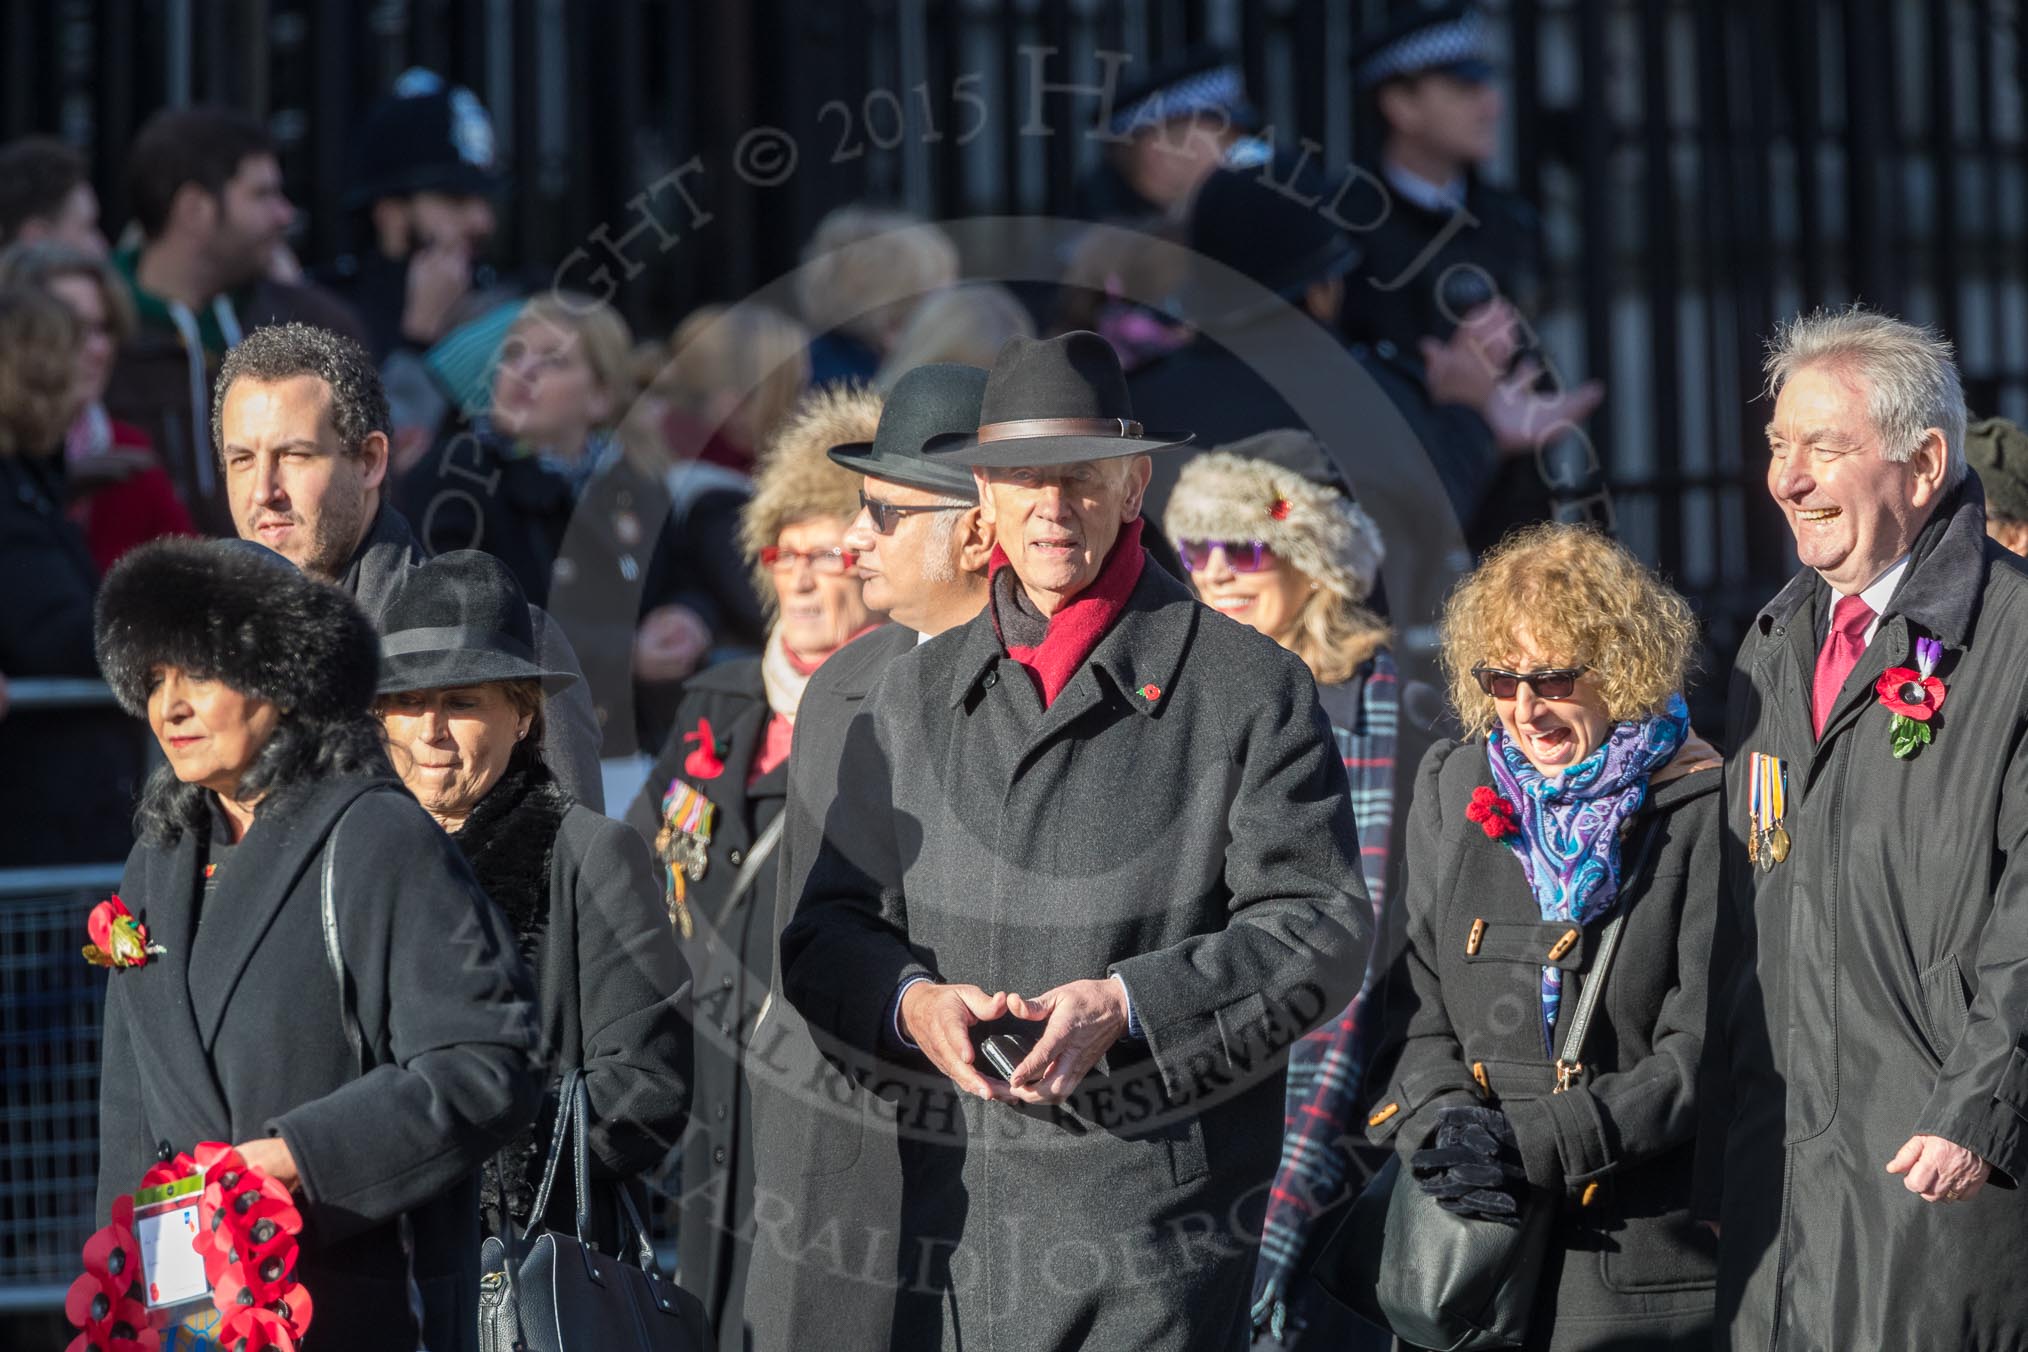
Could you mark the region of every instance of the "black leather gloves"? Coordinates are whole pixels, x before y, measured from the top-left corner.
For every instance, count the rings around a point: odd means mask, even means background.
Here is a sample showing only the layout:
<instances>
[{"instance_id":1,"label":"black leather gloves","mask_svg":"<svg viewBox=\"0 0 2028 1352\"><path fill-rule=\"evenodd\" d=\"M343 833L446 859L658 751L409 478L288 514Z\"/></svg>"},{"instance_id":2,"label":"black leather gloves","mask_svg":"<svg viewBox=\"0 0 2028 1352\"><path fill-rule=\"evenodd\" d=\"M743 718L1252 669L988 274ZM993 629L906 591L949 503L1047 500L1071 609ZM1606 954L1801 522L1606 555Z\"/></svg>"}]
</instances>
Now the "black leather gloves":
<instances>
[{"instance_id":1,"label":"black leather gloves","mask_svg":"<svg viewBox=\"0 0 2028 1352\"><path fill-rule=\"evenodd\" d=\"M1526 1185L1516 1137L1504 1112L1482 1106L1452 1106L1439 1110L1434 1145L1415 1152L1408 1161L1418 1185L1445 1209L1464 1216L1517 1224L1520 1196Z\"/></svg>"}]
</instances>

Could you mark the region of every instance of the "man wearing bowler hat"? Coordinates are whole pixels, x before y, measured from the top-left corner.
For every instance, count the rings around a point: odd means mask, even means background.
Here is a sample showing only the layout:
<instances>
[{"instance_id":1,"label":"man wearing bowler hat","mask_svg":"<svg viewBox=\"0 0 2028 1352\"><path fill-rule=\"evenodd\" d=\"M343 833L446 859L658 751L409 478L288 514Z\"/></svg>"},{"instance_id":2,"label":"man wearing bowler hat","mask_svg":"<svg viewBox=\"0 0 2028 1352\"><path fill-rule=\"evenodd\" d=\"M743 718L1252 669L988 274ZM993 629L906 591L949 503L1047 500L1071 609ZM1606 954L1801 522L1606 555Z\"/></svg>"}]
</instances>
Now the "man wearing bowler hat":
<instances>
[{"instance_id":1,"label":"man wearing bowler hat","mask_svg":"<svg viewBox=\"0 0 2028 1352\"><path fill-rule=\"evenodd\" d=\"M779 863L777 933L786 924L818 850L835 797L861 791L841 776L843 750L872 690L895 658L978 614L984 604L992 533L982 524L976 486L968 468L926 459L921 449L933 436L976 429L987 373L979 367L936 362L901 375L883 404L875 438L831 448L830 459L864 475L861 508L843 542L857 557L868 606L891 620L825 661L804 692L792 754ZM880 1081L882 1066L831 1039L817 1040L800 1014L782 998L778 961L766 1039L748 1070L753 1084L758 1218L745 1316L755 1352L798 1347L797 1332L819 1327L840 1347L885 1347L896 1302L891 1288L855 1274L894 1271L897 1228L890 1223L854 1227L836 1250L815 1241L843 1218L888 1214L904 1192L886 1100L859 1086ZM841 1150L852 1152L849 1167L820 1167Z\"/></svg>"},{"instance_id":2,"label":"man wearing bowler hat","mask_svg":"<svg viewBox=\"0 0 2028 1352\"><path fill-rule=\"evenodd\" d=\"M1098 335L1077 331L1052 340L1010 340L988 378L977 432L932 440L931 459L970 467L996 541L984 611L892 663L847 735L838 796L782 946L785 993L817 1032L863 1054L898 1058L957 1091L946 1113L923 1095L897 1124L902 1172L893 1346L1234 1348L1246 1345L1253 1236L1278 1153L1285 1048L1356 990L1370 930L1344 776L1306 669L1271 641L1202 607L1143 553L1139 514L1154 454L1188 440L1148 435L1134 416L1116 356Z\"/></svg>"}]
</instances>

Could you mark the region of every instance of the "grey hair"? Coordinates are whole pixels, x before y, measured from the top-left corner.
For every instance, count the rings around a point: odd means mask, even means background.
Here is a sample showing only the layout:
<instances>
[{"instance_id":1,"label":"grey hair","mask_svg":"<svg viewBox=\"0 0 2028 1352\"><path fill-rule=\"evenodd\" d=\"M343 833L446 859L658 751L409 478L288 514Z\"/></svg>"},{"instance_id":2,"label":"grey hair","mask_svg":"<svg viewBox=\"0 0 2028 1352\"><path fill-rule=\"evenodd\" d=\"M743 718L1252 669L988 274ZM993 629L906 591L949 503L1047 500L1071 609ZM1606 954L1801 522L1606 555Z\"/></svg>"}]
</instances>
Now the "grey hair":
<instances>
[{"instance_id":1,"label":"grey hair","mask_svg":"<svg viewBox=\"0 0 2028 1352\"><path fill-rule=\"evenodd\" d=\"M952 555L952 540L962 511L940 511L929 514L924 545L923 579L931 584L942 585L956 581L957 570ZM975 504L954 498L940 498L939 504L957 508L969 508Z\"/></svg>"},{"instance_id":2,"label":"grey hair","mask_svg":"<svg viewBox=\"0 0 2028 1352\"><path fill-rule=\"evenodd\" d=\"M1946 445L1945 488L1957 485L1968 473L1964 447L1968 414L1952 343L1937 330L1855 305L1842 310L1819 310L1781 323L1770 341L1764 367L1769 398L1776 397L1792 377L1807 367L1829 365L1864 383L1869 416L1882 444L1882 457L1890 462L1906 463L1931 427L1942 430Z\"/></svg>"},{"instance_id":3,"label":"grey hair","mask_svg":"<svg viewBox=\"0 0 2028 1352\"><path fill-rule=\"evenodd\" d=\"M331 391L331 416L335 432L347 453L356 454L372 432L389 433L391 422L389 402L373 358L358 342L335 331L293 322L258 328L227 353L217 377L212 408L212 429L215 454L223 456L222 409L229 390L238 378L271 383L307 374L322 379Z\"/></svg>"}]
</instances>

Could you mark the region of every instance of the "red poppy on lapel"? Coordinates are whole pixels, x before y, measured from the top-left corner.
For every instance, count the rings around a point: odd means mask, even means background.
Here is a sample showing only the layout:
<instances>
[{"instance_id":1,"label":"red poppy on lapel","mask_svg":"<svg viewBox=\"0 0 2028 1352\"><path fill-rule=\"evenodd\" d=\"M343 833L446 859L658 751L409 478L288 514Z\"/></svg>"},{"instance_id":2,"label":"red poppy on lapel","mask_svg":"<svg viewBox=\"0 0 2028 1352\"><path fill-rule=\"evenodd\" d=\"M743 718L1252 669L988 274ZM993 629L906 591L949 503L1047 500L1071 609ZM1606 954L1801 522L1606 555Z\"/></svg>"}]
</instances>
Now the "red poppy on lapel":
<instances>
[{"instance_id":1,"label":"red poppy on lapel","mask_svg":"<svg viewBox=\"0 0 2028 1352\"><path fill-rule=\"evenodd\" d=\"M1475 788L1466 811L1467 819L1479 825L1487 838L1498 841L1520 833L1514 805L1488 785Z\"/></svg>"},{"instance_id":2,"label":"red poppy on lapel","mask_svg":"<svg viewBox=\"0 0 2028 1352\"><path fill-rule=\"evenodd\" d=\"M88 917L87 928L91 943L83 948L83 957L94 965L115 968L137 968L146 966L151 957L164 955L166 950L150 941L146 927L133 916L119 896L114 894L94 907Z\"/></svg>"},{"instance_id":3,"label":"red poppy on lapel","mask_svg":"<svg viewBox=\"0 0 2028 1352\"><path fill-rule=\"evenodd\" d=\"M683 767L685 773L699 779L714 779L724 772L725 766L707 718L700 717L696 731L684 734L684 743L696 742L697 746L684 758Z\"/></svg>"}]
</instances>

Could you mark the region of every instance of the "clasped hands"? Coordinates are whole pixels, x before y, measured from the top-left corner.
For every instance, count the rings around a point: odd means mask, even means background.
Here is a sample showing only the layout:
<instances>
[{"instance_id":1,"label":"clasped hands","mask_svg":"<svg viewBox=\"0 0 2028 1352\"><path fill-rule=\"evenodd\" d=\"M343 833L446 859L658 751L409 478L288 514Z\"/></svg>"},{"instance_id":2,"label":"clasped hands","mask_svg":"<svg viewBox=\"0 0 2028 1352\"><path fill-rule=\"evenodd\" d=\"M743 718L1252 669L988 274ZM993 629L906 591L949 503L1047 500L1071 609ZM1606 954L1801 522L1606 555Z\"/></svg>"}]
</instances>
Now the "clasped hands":
<instances>
[{"instance_id":1,"label":"clasped hands","mask_svg":"<svg viewBox=\"0 0 2028 1352\"><path fill-rule=\"evenodd\" d=\"M988 993L976 985L922 981L908 988L901 1000L900 1019L904 1033L963 1092L994 1101L1045 1104L1063 1103L1129 1027L1128 1004L1122 983L1110 978L1071 981L1031 998L1005 992ZM1035 1046L1005 1081L980 1072L972 1037L973 1026L1008 1016L1042 1024Z\"/></svg>"}]
</instances>

